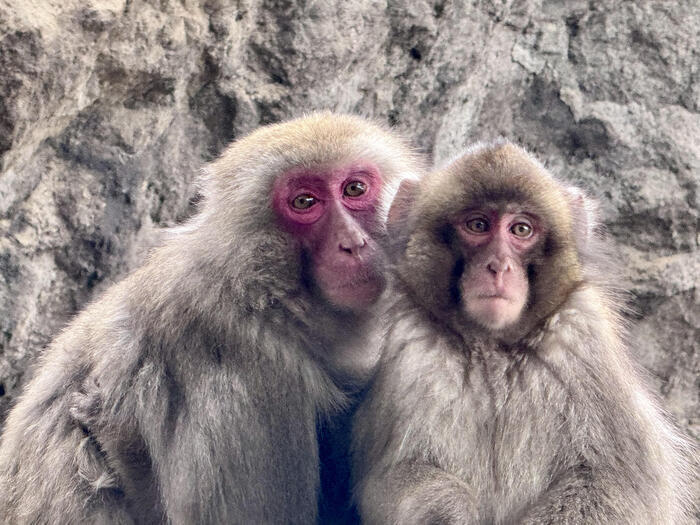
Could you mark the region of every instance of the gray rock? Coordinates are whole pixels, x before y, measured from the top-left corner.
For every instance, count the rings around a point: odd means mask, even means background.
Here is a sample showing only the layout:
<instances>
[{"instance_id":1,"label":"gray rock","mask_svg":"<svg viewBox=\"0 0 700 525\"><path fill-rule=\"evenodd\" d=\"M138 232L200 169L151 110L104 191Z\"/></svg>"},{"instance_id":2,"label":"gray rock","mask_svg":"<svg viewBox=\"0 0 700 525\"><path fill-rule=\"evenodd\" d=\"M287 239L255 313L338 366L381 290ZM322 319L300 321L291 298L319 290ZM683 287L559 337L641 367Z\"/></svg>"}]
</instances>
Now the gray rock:
<instances>
[{"instance_id":1,"label":"gray rock","mask_svg":"<svg viewBox=\"0 0 700 525\"><path fill-rule=\"evenodd\" d=\"M121 0L0 3L0 419L18 392L29 363L85 303L137 265L146 253L158 228L178 223L192 213L197 170L231 140L263 124L324 108L363 114L391 123L442 165L471 141L504 135L534 151L555 173L582 185L601 202L604 221L617 243L624 284L630 291L631 341L674 417L694 438L700 437L700 311L698 307L700 140L700 4L693 0L674 2L543 2L538 0L313 2L224 0L134 2Z\"/></svg>"}]
</instances>

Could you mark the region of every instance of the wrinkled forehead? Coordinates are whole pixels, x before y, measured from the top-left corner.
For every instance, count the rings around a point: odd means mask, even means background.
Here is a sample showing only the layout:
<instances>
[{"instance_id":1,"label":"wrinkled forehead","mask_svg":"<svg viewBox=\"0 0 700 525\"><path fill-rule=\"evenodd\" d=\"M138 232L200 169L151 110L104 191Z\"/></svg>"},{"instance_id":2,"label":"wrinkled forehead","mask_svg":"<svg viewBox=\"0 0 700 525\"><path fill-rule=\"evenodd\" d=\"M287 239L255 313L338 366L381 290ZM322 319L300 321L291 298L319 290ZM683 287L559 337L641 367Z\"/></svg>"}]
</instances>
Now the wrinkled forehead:
<instances>
[{"instance_id":1,"label":"wrinkled forehead","mask_svg":"<svg viewBox=\"0 0 700 525\"><path fill-rule=\"evenodd\" d=\"M525 201L501 200L493 201L481 201L471 206L467 205L457 214L456 218L460 219L467 215L479 212L489 215L522 214L538 217L540 214L536 207Z\"/></svg>"},{"instance_id":2,"label":"wrinkled forehead","mask_svg":"<svg viewBox=\"0 0 700 525\"><path fill-rule=\"evenodd\" d=\"M462 195L460 206L463 208L476 208L488 206L490 208L500 211L510 211L515 208L528 208L534 212L538 207L537 204L532 200L531 195L521 191L516 187L506 185L501 187L490 189L485 189L467 185Z\"/></svg>"},{"instance_id":3,"label":"wrinkled forehead","mask_svg":"<svg viewBox=\"0 0 700 525\"><path fill-rule=\"evenodd\" d=\"M500 166L497 171L493 165L476 163L467 169L456 170L450 169L432 175L432 180L424 181L416 206L412 212L418 217L419 223L434 224L451 221L462 216L466 211L486 208L500 212L527 213L552 226L556 226L565 234L569 229L571 220L569 206L565 194L553 178L544 173L534 170Z\"/></svg>"},{"instance_id":4,"label":"wrinkled forehead","mask_svg":"<svg viewBox=\"0 0 700 525\"><path fill-rule=\"evenodd\" d=\"M327 136L320 134L314 134L296 141L286 137L263 153L266 161L275 172L308 171L332 173L340 169L344 169L354 166L373 165L385 176L389 176L397 169L397 165L403 165L409 161L409 157L404 149L389 137L380 133L362 134L356 133L339 136ZM252 157L261 153L253 151Z\"/></svg>"},{"instance_id":5,"label":"wrinkled forehead","mask_svg":"<svg viewBox=\"0 0 700 525\"><path fill-rule=\"evenodd\" d=\"M338 163L326 164L320 164L309 167L296 166L277 175L273 184L273 191L277 193L284 192L292 192L300 190L320 190L343 186L351 180L356 179L368 185L373 190L380 188L382 184L381 171L373 164L366 161L356 161L338 165Z\"/></svg>"}]
</instances>

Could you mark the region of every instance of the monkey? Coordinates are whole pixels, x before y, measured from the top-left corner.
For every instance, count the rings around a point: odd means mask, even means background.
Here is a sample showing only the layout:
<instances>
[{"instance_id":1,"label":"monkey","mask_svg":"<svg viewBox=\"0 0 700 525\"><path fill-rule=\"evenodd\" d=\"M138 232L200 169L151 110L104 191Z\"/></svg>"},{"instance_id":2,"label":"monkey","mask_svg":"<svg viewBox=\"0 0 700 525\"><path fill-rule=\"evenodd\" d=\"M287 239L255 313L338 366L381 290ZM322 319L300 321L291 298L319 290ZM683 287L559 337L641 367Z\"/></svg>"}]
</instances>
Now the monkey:
<instances>
[{"instance_id":1,"label":"monkey","mask_svg":"<svg viewBox=\"0 0 700 525\"><path fill-rule=\"evenodd\" d=\"M402 179L420 177L420 157L401 136L361 117L324 112L261 128L229 145L204 171L198 212L187 222L170 230L141 266L83 310L41 355L34 374L8 417L0 443L0 514L7 523L314 523L318 513L320 474L317 427L347 406L347 386L365 382L377 359L372 310L386 286L384 243L389 204Z\"/></svg>"},{"instance_id":2,"label":"monkey","mask_svg":"<svg viewBox=\"0 0 700 525\"><path fill-rule=\"evenodd\" d=\"M354 492L363 524L447 523L452 524L557 524L561 523L630 524L690 523L690 485L692 449L662 411L629 353L617 295L602 276L607 240L597 222L596 204L583 191L558 180L524 149L504 139L476 144L446 167L429 174L418 183L405 182L396 198L399 208L390 210L390 229L398 239L394 258L395 287L380 364L354 419L352 432Z\"/></svg>"}]
</instances>

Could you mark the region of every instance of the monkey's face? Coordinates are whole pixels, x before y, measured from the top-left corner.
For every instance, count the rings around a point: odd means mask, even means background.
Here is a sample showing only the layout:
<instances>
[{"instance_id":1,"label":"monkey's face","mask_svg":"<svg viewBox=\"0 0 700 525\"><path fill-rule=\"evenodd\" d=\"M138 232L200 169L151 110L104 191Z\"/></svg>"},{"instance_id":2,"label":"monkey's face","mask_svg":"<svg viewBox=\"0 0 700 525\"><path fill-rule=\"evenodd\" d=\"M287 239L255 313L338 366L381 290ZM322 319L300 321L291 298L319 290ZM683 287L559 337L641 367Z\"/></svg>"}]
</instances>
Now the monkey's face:
<instances>
[{"instance_id":1,"label":"monkey's face","mask_svg":"<svg viewBox=\"0 0 700 525\"><path fill-rule=\"evenodd\" d=\"M402 208L390 211L389 216L401 217L402 210L407 210L404 226L408 232L402 257L397 265L400 280L405 283L417 302L438 318L446 320L458 330L472 331L476 324L503 342L518 341L554 313L582 279L577 246L583 244L575 236L575 231L586 232L586 225L577 224L577 209L584 209L568 191L524 150L510 143L497 141L492 145L477 145L444 169L430 174L421 181L414 198L396 201Z\"/></svg>"},{"instance_id":2,"label":"monkey's face","mask_svg":"<svg viewBox=\"0 0 700 525\"><path fill-rule=\"evenodd\" d=\"M311 281L309 287L333 305L342 309L360 310L375 302L385 287L383 256L373 238L381 233L381 227L377 217L377 208L382 182L378 169L370 164L354 164L329 168L298 169L283 173L275 182L273 193L273 206L278 216L282 227L299 245L303 253L302 259L308 267L304 269Z\"/></svg>"},{"instance_id":3,"label":"monkey's face","mask_svg":"<svg viewBox=\"0 0 700 525\"><path fill-rule=\"evenodd\" d=\"M530 286L527 266L542 237L542 226L537 217L516 204L509 204L506 208L486 207L469 210L454 223L458 243L465 259L465 268L459 282L462 309L469 318L486 329L496 331L508 328L520 319L528 301Z\"/></svg>"}]
</instances>

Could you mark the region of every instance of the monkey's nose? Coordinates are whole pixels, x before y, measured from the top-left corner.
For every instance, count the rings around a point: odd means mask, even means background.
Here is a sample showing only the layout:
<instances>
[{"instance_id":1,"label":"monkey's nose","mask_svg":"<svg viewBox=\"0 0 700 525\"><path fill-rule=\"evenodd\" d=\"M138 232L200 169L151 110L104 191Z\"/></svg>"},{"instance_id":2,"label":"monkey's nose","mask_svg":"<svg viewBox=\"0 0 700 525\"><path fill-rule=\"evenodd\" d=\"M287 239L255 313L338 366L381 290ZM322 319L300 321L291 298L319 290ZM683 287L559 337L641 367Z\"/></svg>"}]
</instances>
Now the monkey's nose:
<instances>
[{"instance_id":1,"label":"monkey's nose","mask_svg":"<svg viewBox=\"0 0 700 525\"><path fill-rule=\"evenodd\" d=\"M344 252L350 255L358 256L360 252L367 244L366 239L362 238L355 240L341 241L339 246L340 251Z\"/></svg>"},{"instance_id":2,"label":"monkey's nose","mask_svg":"<svg viewBox=\"0 0 700 525\"><path fill-rule=\"evenodd\" d=\"M511 270L510 260L506 259L500 259L492 258L487 264L487 269L496 276L500 275L507 272Z\"/></svg>"}]
</instances>

